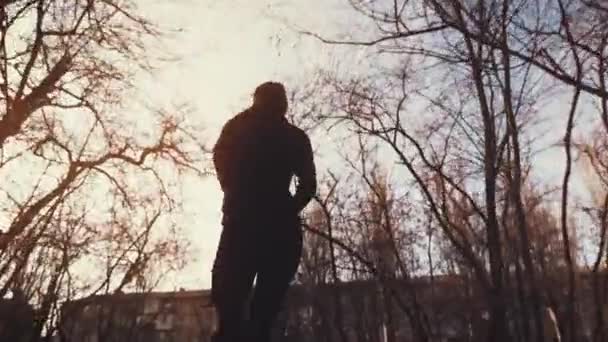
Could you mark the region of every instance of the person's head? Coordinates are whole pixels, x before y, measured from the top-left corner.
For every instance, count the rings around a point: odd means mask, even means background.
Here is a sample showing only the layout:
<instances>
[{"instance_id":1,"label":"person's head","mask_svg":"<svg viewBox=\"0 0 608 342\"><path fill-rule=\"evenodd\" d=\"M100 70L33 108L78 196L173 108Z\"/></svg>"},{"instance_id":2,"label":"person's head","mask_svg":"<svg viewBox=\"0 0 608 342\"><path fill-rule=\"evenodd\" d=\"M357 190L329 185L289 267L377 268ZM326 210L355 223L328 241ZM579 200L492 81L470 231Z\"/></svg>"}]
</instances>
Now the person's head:
<instances>
[{"instance_id":1,"label":"person's head","mask_svg":"<svg viewBox=\"0 0 608 342\"><path fill-rule=\"evenodd\" d=\"M281 83L275 82L265 82L257 87L254 93L253 100L253 107L268 114L268 115L281 117L285 116L288 107L288 103L285 88Z\"/></svg>"}]
</instances>

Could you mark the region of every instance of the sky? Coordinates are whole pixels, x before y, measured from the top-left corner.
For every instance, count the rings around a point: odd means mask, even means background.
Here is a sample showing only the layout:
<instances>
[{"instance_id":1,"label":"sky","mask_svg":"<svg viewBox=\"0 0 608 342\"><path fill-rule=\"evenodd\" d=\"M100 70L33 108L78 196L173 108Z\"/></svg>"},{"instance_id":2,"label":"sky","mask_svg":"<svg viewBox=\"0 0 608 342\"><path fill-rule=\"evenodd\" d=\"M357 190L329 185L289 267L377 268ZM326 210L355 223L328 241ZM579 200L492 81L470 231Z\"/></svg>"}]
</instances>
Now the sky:
<instances>
[{"instance_id":1,"label":"sky","mask_svg":"<svg viewBox=\"0 0 608 342\"><path fill-rule=\"evenodd\" d=\"M276 0L242 0L222 1L200 0L152 1L146 0L147 7L140 9L151 19L162 27L179 31L150 50L169 52L179 60L164 65L154 74L142 74L135 85L138 89L142 100L159 105L187 103L194 107L189 119L203 127L199 137L212 146L224 122L248 105L256 85L269 80L281 81L289 88L298 86L320 66L325 67L338 64L359 62L365 52L361 50L350 50L352 54L324 44L295 32L296 27L337 36L345 29L352 30L357 28L347 1L335 0L280 1ZM187 178L182 185L185 207L183 216L177 218L193 245L194 259L184 270L173 275L162 287L167 290L208 288L210 284L210 272L221 230L220 222L222 193L214 176L203 179ZM563 153L554 148L537 156L539 171L543 177L560 179ZM575 187L582 188L580 180L575 180ZM560 108L563 104L554 103L551 107ZM559 159L560 168L554 167Z\"/></svg>"}]
</instances>

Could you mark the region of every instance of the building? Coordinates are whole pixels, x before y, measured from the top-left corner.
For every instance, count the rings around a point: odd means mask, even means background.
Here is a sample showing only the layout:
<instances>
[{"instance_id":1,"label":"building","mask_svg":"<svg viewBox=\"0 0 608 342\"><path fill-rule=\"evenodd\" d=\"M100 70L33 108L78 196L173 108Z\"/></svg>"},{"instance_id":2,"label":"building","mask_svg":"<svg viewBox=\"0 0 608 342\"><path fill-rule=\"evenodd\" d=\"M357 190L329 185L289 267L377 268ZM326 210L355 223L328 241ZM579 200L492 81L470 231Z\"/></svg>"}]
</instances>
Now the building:
<instances>
[{"instance_id":1,"label":"building","mask_svg":"<svg viewBox=\"0 0 608 342\"><path fill-rule=\"evenodd\" d=\"M474 295L473 291L462 291L465 287L461 278L457 277L442 276L431 279L427 277L408 280L394 280L381 283L374 279L310 287L302 286L292 288L287 303L288 309L283 312L278 328L287 341L310 342L350 341L363 342L405 342L421 340L418 330L430 331L432 341L442 342L483 340L487 322L487 313L479 296Z\"/></svg>"},{"instance_id":2,"label":"building","mask_svg":"<svg viewBox=\"0 0 608 342\"><path fill-rule=\"evenodd\" d=\"M299 285L290 288L283 312L278 319L273 339L277 341L294 341L304 342L339 341L343 332L349 341L376 342L410 341L414 334L400 305L410 306L413 298L409 297L414 292L419 292L419 305L424 305L426 313L433 311L434 319L443 321L439 334L458 337L461 332L471 330L466 325L470 317L463 315L463 305L483 323L482 310L478 310L471 300L458 295L457 291L446 291L445 287L455 286L456 278L438 278L435 297L425 280L415 280L415 291L404 291L404 302L386 301L384 291L377 281L360 281L311 287ZM216 324L215 312L211 304L209 291L156 292L137 294L120 294L90 297L66 303L62 309L62 322L58 340L62 342L137 342L141 341L162 342L178 341L199 342L208 342ZM411 289L398 281L399 291ZM390 309L384 308L389 303Z\"/></svg>"},{"instance_id":3,"label":"building","mask_svg":"<svg viewBox=\"0 0 608 342\"><path fill-rule=\"evenodd\" d=\"M65 342L170 342L176 341L208 342L216 324L214 310L211 304L209 291L179 291L175 292L160 292L120 294L93 296L66 303L62 308L62 317L57 341Z\"/></svg>"},{"instance_id":4,"label":"building","mask_svg":"<svg viewBox=\"0 0 608 342\"><path fill-rule=\"evenodd\" d=\"M279 317L273 337L273 341L310 342L352 341L357 342L402 342L419 341L420 331L432 342L469 342L486 341L489 315L486 299L480 290L472 287L476 282L460 276L437 276L411 279L395 279L381 283L374 279L353 281L334 284L292 286L287 296L284 309ZM210 291L180 291L140 294L122 294L90 297L68 303L62 308L61 342L108 342L171 341L208 342L216 324L215 312L211 304ZM577 341L590 341L594 314L597 304L593 303L589 275L581 274L580 279L578 310L582 323ZM548 300L555 313L545 307L545 331L556 332L556 316L564 317L564 305L560 303L565 287L557 281L546 285L545 290L558 301ZM506 289L505 295L510 301L508 317L522 318L516 289ZM519 333L521 319L509 320L512 332ZM529 304L529 297L522 302ZM566 322L559 322L562 327Z\"/></svg>"}]
</instances>

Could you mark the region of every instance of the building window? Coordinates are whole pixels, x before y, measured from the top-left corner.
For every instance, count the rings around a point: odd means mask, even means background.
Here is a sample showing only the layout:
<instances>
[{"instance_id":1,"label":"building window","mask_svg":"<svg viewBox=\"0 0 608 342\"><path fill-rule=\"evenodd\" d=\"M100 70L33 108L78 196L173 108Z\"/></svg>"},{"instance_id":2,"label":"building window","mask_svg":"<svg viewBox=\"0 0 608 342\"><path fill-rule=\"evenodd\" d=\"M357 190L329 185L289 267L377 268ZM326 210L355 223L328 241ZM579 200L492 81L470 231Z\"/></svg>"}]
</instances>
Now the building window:
<instances>
[{"instance_id":1,"label":"building window","mask_svg":"<svg viewBox=\"0 0 608 342\"><path fill-rule=\"evenodd\" d=\"M159 301L155 298L149 298L144 301L144 314L154 314L158 312L159 310Z\"/></svg>"}]
</instances>

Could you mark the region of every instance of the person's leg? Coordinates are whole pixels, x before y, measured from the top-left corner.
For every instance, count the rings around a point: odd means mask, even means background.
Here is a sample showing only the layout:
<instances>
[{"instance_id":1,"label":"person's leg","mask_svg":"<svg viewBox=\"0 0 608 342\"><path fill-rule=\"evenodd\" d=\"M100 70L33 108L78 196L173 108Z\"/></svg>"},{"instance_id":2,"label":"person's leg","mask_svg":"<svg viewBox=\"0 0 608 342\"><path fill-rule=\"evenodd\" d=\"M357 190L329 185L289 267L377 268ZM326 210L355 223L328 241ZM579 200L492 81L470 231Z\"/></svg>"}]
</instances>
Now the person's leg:
<instances>
[{"instance_id":1,"label":"person's leg","mask_svg":"<svg viewBox=\"0 0 608 342\"><path fill-rule=\"evenodd\" d=\"M251 305L251 319L250 324L253 341L258 342L269 342L273 323L280 311L283 300L297 270L300 261L302 246L302 232L298 221L291 227L280 227L288 234L278 234L273 238L267 240L261 260L261 264L257 274L256 284Z\"/></svg>"},{"instance_id":2,"label":"person's leg","mask_svg":"<svg viewBox=\"0 0 608 342\"><path fill-rule=\"evenodd\" d=\"M245 330L244 317L246 303L250 294L255 273L255 265L252 261L255 247L247 237L239 234L235 227L225 226L220 239L212 273L212 285L211 294L218 318L218 326L213 338L213 342L235 342L241 340Z\"/></svg>"}]
</instances>

